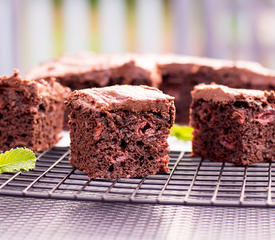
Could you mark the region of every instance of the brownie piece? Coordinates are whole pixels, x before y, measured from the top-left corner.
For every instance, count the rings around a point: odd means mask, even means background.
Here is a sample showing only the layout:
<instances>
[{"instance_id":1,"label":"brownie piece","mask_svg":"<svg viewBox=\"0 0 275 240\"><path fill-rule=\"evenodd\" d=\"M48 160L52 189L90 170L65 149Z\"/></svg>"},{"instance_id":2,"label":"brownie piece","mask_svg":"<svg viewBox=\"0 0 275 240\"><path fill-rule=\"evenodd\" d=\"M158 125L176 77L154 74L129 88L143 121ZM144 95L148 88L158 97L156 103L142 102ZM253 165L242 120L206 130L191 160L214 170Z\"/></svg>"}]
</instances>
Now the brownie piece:
<instances>
[{"instance_id":1,"label":"brownie piece","mask_svg":"<svg viewBox=\"0 0 275 240\"><path fill-rule=\"evenodd\" d=\"M64 99L69 92L69 89L62 86L53 79L48 81L40 80L35 81L22 79L19 75L19 72L15 70L13 75L0 77L0 147L1 150L8 150L11 148L22 146L30 148L34 151L42 151L49 148L55 144L59 139L58 135L62 128L64 109Z\"/></svg>"},{"instance_id":2,"label":"brownie piece","mask_svg":"<svg viewBox=\"0 0 275 240\"><path fill-rule=\"evenodd\" d=\"M191 107L191 124L194 129L193 148L194 155L200 156L215 161L231 162L237 165L247 165L258 162L266 162L275 160L275 91L269 91L251 90L230 88L220 85L208 85L202 84L195 87L192 93L193 100Z\"/></svg>"},{"instance_id":3,"label":"brownie piece","mask_svg":"<svg viewBox=\"0 0 275 240\"><path fill-rule=\"evenodd\" d=\"M169 134L169 129L173 125L175 116L174 98L164 94L155 88L144 86L116 85L109 87L77 90L70 94L70 95L65 103L70 110L69 120L69 124L71 143L71 156L70 161L72 165L88 174L91 179L99 177L111 179L138 177L142 177L152 174L168 172L168 158L169 147L167 141Z\"/></svg>"},{"instance_id":4,"label":"brownie piece","mask_svg":"<svg viewBox=\"0 0 275 240\"><path fill-rule=\"evenodd\" d=\"M119 84L142 85L146 85L156 87L158 86L161 80L157 70L154 58L148 55L128 54L115 55L99 54L87 52L81 54L71 55L65 55L50 61L44 63L30 71L27 75L28 78L33 79L47 79L54 76L62 85L70 87L72 90L96 87L101 87Z\"/></svg>"},{"instance_id":5,"label":"brownie piece","mask_svg":"<svg viewBox=\"0 0 275 240\"><path fill-rule=\"evenodd\" d=\"M173 55L164 55L158 59L158 67L162 76L162 82L160 89L169 94L175 97L175 103L177 111L176 114L176 122L181 123L188 123L189 117L189 109L192 99L190 93L194 86L200 83L204 83L208 84L212 82L234 88L240 88L264 90L275 90L275 72L267 69L256 63L237 61L238 62L195 57L189 57Z\"/></svg>"}]
</instances>

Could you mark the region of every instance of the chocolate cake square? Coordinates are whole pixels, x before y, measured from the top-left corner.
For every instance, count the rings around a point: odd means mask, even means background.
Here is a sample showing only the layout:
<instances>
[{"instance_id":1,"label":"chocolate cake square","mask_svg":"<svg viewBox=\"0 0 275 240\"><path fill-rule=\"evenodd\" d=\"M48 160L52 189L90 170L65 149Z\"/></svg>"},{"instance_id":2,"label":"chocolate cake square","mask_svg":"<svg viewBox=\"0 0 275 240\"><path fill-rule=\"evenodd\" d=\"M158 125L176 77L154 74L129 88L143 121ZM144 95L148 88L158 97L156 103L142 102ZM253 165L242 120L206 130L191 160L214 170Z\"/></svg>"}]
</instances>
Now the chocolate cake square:
<instances>
[{"instance_id":1,"label":"chocolate cake square","mask_svg":"<svg viewBox=\"0 0 275 240\"><path fill-rule=\"evenodd\" d=\"M248 165L258 162L267 162L275 160L275 91L269 91L251 90L230 88L220 85L206 85L202 84L195 87L192 93L193 100L191 107L191 124L194 129L193 148L193 154L214 161L219 161L230 162L239 165Z\"/></svg>"},{"instance_id":2,"label":"chocolate cake square","mask_svg":"<svg viewBox=\"0 0 275 240\"><path fill-rule=\"evenodd\" d=\"M189 108L191 104L192 98L190 93L194 86L201 83L209 84L212 82L234 88L239 88L263 90L275 90L275 72L271 70L264 68L260 64L252 62L219 60L215 59L172 55L163 55L158 60L158 67L162 77L162 82L159 88L166 93L175 97L176 115L176 122L186 124L189 120Z\"/></svg>"},{"instance_id":3,"label":"chocolate cake square","mask_svg":"<svg viewBox=\"0 0 275 240\"><path fill-rule=\"evenodd\" d=\"M68 88L65 88L53 79L47 81L41 80L36 81L23 79L19 76L19 72L15 70L12 76L0 76L0 150L8 150L15 147L27 147L37 152L45 150L54 145L59 139L58 135L62 128L64 109L65 109L64 100L70 91Z\"/></svg>"},{"instance_id":4,"label":"chocolate cake square","mask_svg":"<svg viewBox=\"0 0 275 240\"><path fill-rule=\"evenodd\" d=\"M173 125L175 116L174 98L161 92L155 88L144 86L117 85L109 87L78 90L72 92L65 103L70 111L69 118L69 124L71 143L71 152L70 163L75 167L85 172L92 179L97 177L112 179L138 177L143 177L152 174L168 172L168 158L169 147L167 141L169 134L169 129Z\"/></svg>"}]
</instances>

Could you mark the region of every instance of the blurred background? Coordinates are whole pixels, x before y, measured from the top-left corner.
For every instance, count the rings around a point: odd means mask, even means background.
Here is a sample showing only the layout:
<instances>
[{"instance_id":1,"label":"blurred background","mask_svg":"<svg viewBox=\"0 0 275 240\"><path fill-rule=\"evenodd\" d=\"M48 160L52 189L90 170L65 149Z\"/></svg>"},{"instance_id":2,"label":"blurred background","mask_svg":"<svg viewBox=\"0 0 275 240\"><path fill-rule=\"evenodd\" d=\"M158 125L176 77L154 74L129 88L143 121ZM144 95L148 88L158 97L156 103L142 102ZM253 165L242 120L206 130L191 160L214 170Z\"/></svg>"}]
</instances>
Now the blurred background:
<instances>
[{"instance_id":1,"label":"blurred background","mask_svg":"<svg viewBox=\"0 0 275 240\"><path fill-rule=\"evenodd\" d=\"M165 53L169 52L183 54L218 58L237 59L257 61L270 68L275 68L275 0L0 0L0 74L10 74L13 68L18 68L24 73L41 62L64 53L74 53L87 50L102 53L142 52L151 53Z\"/></svg>"}]
</instances>

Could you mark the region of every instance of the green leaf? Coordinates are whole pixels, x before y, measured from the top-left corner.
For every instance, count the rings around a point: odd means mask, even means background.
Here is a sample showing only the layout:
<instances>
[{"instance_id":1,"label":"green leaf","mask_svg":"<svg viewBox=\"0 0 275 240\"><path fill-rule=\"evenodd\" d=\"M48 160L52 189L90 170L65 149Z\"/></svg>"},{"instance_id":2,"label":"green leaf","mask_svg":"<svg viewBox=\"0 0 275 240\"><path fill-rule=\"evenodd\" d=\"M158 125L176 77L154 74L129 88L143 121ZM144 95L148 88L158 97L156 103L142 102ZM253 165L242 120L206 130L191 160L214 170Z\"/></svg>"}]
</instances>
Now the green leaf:
<instances>
[{"instance_id":1,"label":"green leaf","mask_svg":"<svg viewBox=\"0 0 275 240\"><path fill-rule=\"evenodd\" d=\"M174 136L181 140L188 141L192 140L193 136L192 134L193 130L194 129L188 126L183 126L176 124L174 124L170 130L170 136Z\"/></svg>"},{"instance_id":2,"label":"green leaf","mask_svg":"<svg viewBox=\"0 0 275 240\"><path fill-rule=\"evenodd\" d=\"M15 148L17 149L12 149L4 153L0 154L0 174L6 172L12 172L21 170L25 170L28 171L34 168L35 166L36 161L36 157L34 153L29 149L25 148Z\"/></svg>"}]
</instances>

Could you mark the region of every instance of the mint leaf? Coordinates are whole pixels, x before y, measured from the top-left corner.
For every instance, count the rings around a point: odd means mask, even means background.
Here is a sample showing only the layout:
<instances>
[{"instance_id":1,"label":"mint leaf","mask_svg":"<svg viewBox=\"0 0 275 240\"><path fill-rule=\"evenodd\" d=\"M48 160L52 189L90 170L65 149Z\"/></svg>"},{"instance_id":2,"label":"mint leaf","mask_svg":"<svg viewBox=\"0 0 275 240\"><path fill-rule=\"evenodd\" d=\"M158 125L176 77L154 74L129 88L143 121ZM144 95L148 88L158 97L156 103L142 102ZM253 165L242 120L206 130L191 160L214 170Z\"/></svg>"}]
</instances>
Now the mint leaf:
<instances>
[{"instance_id":1,"label":"mint leaf","mask_svg":"<svg viewBox=\"0 0 275 240\"><path fill-rule=\"evenodd\" d=\"M170 130L170 136L174 136L181 140L188 141L192 140L193 136L192 134L193 130L194 129L188 126L183 126L176 124L174 124Z\"/></svg>"},{"instance_id":2,"label":"mint leaf","mask_svg":"<svg viewBox=\"0 0 275 240\"><path fill-rule=\"evenodd\" d=\"M34 153L29 149L25 148L15 148L17 149L12 149L4 153L0 154L0 174L6 172L12 172L21 170L25 170L28 171L34 168L35 166L36 161L36 157Z\"/></svg>"}]
</instances>

